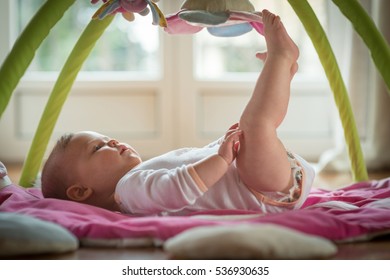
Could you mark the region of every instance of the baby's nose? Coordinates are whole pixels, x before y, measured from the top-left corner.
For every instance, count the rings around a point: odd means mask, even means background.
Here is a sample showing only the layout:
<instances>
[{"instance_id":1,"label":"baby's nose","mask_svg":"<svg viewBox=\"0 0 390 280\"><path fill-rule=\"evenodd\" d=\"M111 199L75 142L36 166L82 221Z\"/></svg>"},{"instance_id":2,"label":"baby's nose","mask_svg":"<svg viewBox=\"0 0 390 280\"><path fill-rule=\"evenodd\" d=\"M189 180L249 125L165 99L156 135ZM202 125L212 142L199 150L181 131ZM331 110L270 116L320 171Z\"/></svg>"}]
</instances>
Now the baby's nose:
<instances>
[{"instance_id":1,"label":"baby's nose","mask_svg":"<svg viewBox=\"0 0 390 280\"><path fill-rule=\"evenodd\" d=\"M119 143L117 140L113 139L111 140L106 144L110 147L117 147Z\"/></svg>"}]
</instances>

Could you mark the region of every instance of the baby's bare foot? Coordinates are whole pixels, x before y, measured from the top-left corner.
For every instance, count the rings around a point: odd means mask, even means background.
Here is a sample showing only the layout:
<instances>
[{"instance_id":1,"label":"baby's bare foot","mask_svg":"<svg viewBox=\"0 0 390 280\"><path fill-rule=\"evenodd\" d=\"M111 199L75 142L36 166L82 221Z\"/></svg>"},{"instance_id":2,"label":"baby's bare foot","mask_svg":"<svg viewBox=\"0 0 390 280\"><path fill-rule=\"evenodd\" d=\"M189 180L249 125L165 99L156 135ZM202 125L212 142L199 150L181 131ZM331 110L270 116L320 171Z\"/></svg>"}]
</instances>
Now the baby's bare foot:
<instances>
[{"instance_id":1,"label":"baby's bare foot","mask_svg":"<svg viewBox=\"0 0 390 280\"><path fill-rule=\"evenodd\" d=\"M262 15L264 26L264 35L266 40L267 48L267 57L274 55L281 55L285 56L290 59L293 64L295 64L298 58L299 54L298 48L288 34L284 26L279 17L272 13L267 10L263 10ZM296 65L293 67L296 68Z\"/></svg>"}]
</instances>

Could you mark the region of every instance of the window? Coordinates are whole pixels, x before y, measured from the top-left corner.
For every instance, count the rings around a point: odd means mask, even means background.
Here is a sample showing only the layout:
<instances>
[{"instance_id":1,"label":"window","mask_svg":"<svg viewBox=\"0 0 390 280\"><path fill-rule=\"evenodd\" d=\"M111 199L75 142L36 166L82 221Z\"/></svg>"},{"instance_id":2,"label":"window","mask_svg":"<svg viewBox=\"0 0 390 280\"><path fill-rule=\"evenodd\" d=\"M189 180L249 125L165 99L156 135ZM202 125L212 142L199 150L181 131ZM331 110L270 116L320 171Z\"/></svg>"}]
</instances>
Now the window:
<instances>
[{"instance_id":1,"label":"window","mask_svg":"<svg viewBox=\"0 0 390 280\"><path fill-rule=\"evenodd\" d=\"M196 73L199 78L203 79L207 77L217 79L232 74L254 72L259 73L259 62L254 57L254 51L259 50L259 51L266 50L265 41L255 30L235 38L219 38L211 36L208 32L204 31L195 36L194 48L196 53ZM302 26L296 24L299 20L290 5L285 1L277 1L251 0L252 4L260 11L265 8L271 11L278 11L290 35L300 48L301 54L299 62L299 74L310 75L314 73L321 73L322 69L316 53L311 43ZM326 12L327 4L325 0L310 1L317 14L322 24L326 30Z\"/></svg>"},{"instance_id":2,"label":"window","mask_svg":"<svg viewBox=\"0 0 390 280\"><path fill-rule=\"evenodd\" d=\"M143 17L138 15L135 21L130 23L121 16L116 16L113 22L99 40L83 67L81 71L103 72L117 71L136 72L147 75L156 76L160 71L161 67L159 57L159 39L158 28L151 25L151 15ZM77 1L72 5L59 22L53 29L38 50L36 56L31 65L29 70L41 72L59 71L85 27L90 21L92 16L102 3L93 5L87 0ZM19 32L23 29L31 18L45 1L41 0L31 0L27 2L22 0L18 0L18 7L24 7L18 10L17 17L17 24Z\"/></svg>"},{"instance_id":3,"label":"window","mask_svg":"<svg viewBox=\"0 0 390 280\"><path fill-rule=\"evenodd\" d=\"M145 17L137 15L136 21L130 23L120 16L116 16L114 22L104 34L83 67L82 71L134 71L156 76L161 68L159 56L160 43L159 38L159 28L150 24L151 20L151 14ZM253 58L253 50L266 50L265 42L257 32L253 31L236 38L221 38L213 37L205 31L194 36L194 40L196 60L196 73L198 77L203 78L208 77L219 78L228 73L259 72L259 62ZM92 5L89 1L76 1L44 42L30 68L31 71L58 71L71 50L74 44L93 14L101 4ZM281 17L294 41L298 43L303 55L300 59L299 73L307 74L320 72L321 66L316 57L316 53L305 34L303 29L296 25L297 17L288 4L282 1L276 1L252 0L253 5L258 9L267 8L273 11L280 11ZM18 5L24 7L18 11L18 29L20 32L42 4L44 0L31 0L27 3L22 0L18 0ZM326 1L322 0L310 1L322 23L326 28Z\"/></svg>"}]
</instances>

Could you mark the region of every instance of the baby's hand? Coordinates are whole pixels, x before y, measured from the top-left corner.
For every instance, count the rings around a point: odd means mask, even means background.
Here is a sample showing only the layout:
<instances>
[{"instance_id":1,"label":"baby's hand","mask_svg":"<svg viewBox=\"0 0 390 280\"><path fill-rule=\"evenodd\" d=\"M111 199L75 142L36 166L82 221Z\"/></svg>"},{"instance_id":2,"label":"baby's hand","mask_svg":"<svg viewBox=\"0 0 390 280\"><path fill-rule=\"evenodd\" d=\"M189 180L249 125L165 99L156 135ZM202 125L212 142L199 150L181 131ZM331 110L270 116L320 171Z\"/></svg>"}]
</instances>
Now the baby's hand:
<instances>
[{"instance_id":1,"label":"baby's hand","mask_svg":"<svg viewBox=\"0 0 390 280\"><path fill-rule=\"evenodd\" d=\"M225 135L224 140L222 141L218 151L218 155L220 156L230 165L233 161L236 158L239 146L239 138L241 134L242 136L242 131L241 131L236 124L229 129Z\"/></svg>"}]
</instances>

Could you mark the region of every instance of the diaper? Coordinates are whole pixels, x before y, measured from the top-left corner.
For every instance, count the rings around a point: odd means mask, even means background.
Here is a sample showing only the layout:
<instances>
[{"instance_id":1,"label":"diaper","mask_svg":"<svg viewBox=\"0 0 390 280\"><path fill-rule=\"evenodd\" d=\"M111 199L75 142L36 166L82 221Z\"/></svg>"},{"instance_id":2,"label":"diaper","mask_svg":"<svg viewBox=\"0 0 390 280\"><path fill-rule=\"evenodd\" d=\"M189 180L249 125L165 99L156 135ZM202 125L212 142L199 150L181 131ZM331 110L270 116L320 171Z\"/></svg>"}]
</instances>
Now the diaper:
<instances>
[{"instance_id":1,"label":"diaper","mask_svg":"<svg viewBox=\"0 0 390 280\"><path fill-rule=\"evenodd\" d=\"M251 189L252 193L255 195L258 200L265 204L279 207L283 207L291 209L295 208L300 208L306 199L310 191L314 178L314 171L313 167L302 158L296 155L289 151L287 151L287 157L289 161L291 168L291 175L293 179L293 183L288 192L259 192Z\"/></svg>"}]
</instances>

